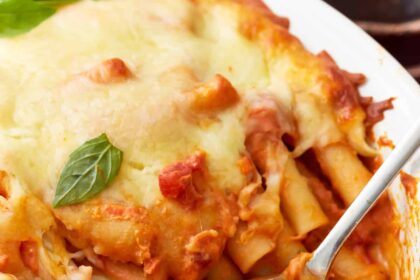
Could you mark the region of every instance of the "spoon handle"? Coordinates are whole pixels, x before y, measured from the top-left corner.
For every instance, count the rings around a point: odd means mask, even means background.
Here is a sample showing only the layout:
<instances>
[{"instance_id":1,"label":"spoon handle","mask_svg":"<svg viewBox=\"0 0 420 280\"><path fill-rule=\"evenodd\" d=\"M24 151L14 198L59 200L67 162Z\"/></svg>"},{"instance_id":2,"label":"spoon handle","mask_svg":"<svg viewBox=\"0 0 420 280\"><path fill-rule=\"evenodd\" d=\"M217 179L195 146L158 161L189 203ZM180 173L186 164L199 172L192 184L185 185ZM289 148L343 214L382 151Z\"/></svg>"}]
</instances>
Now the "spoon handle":
<instances>
[{"instance_id":1,"label":"spoon handle","mask_svg":"<svg viewBox=\"0 0 420 280\"><path fill-rule=\"evenodd\" d=\"M396 147L353 202L317 249L313 253L311 259L307 262L306 267L311 273L319 279L326 279L330 266L338 251L341 247L343 243L347 238L380 196L386 189L388 185L396 176L398 172L420 145L420 118L400 143Z\"/></svg>"}]
</instances>

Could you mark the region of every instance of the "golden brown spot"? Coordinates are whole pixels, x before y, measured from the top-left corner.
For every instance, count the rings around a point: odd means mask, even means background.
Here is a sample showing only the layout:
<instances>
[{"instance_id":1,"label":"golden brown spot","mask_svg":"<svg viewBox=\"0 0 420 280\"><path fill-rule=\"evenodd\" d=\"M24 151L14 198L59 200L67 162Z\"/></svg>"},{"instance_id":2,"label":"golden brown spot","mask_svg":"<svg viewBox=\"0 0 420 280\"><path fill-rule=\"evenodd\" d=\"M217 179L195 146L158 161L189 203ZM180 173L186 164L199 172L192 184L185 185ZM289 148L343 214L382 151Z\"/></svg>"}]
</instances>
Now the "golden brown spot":
<instances>
[{"instance_id":1,"label":"golden brown spot","mask_svg":"<svg viewBox=\"0 0 420 280\"><path fill-rule=\"evenodd\" d=\"M247 156L243 156L242 158L238 160L238 165L240 170L242 174L246 176L248 182L251 182L255 180L257 175L257 171L252 160Z\"/></svg>"},{"instance_id":2,"label":"golden brown spot","mask_svg":"<svg viewBox=\"0 0 420 280\"><path fill-rule=\"evenodd\" d=\"M25 270L25 265L22 260L22 256L20 251L20 247L21 241L8 240L6 241L0 241L0 272L9 273L13 273ZM1 232L0 235L1 237Z\"/></svg>"},{"instance_id":3,"label":"golden brown spot","mask_svg":"<svg viewBox=\"0 0 420 280\"><path fill-rule=\"evenodd\" d=\"M246 156L245 156L238 160L238 163L241 173L245 175L250 174L248 173L253 172L254 169L253 164L250 158Z\"/></svg>"},{"instance_id":4,"label":"golden brown spot","mask_svg":"<svg viewBox=\"0 0 420 280\"><path fill-rule=\"evenodd\" d=\"M1 196L7 199L9 198L9 192L6 188L6 187L3 182L4 178L6 177L6 173L4 171L0 171L0 196Z\"/></svg>"},{"instance_id":5,"label":"golden brown spot","mask_svg":"<svg viewBox=\"0 0 420 280\"><path fill-rule=\"evenodd\" d=\"M272 12L269 8L263 1L259 0L235 0L240 3L248 6L253 9L253 11L257 12L264 16L277 25L278 25L284 28L288 29L290 25L289 19L284 17L281 17Z\"/></svg>"},{"instance_id":6,"label":"golden brown spot","mask_svg":"<svg viewBox=\"0 0 420 280\"><path fill-rule=\"evenodd\" d=\"M121 82L126 80L132 75L130 71L124 62L124 61L118 58L112 58L104 61L87 72L85 74L90 80L96 83L104 84L115 83Z\"/></svg>"},{"instance_id":7,"label":"golden brown spot","mask_svg":"<svg viewBox=\"0 0 420 280\"><path fill-rule=\"evenodd\" d=\"M395 144L393 143L391 139L390 140L386 134L381 136L380 136L377 142L380 147L390 147L388 148L393 149L395 148Z\"/></svg>"},{"instance_id":8,"label":"golden brown spot","mask_svg":"<svg viewBox=\"0 0 420 280\"><path fill-rule=\"evenodd\" d=\"M410 198L415 199L417 191L417 187L418 179L403 171L400 171L400 178L401 182L405 189L407 193Z\"/></svg>"},{"instance_id":9,"label":"golden brown spot","mask_svg":"<svg viewBox=\"0 0 420 280\"><path fill-rule=\"evenodd\" d=\"M240 33L250 40L257 39L259 35L264 29L265 28L262 22L257 20L248 19L244 21L239 25L239 29Z\"/></svg>"},{"instance_id":10,"label":"golden brown spot","mask_svg":"<svg viewBox=\"0 0 420 280\"><path fill-rule=\"evenodd\" d=\"M100 211L102 215L100 216L103 216L109 219L124 220L131 220L140 221L138 222L144 221L147 215L147 213L146 209L138 207L127 207L115 204L111 205L104 205Z\"/></svg>"},{"instance_id":11,"label":"golden brown spot","mask_svg":"<svg viewBox=\"0 0 420 280\"><path fill-rule=\"evenodd\" d=\"M239 96L237 92L230 82L225 78L221 75L217 74L212 80L206 83L200 85L195 88L188 93L192 96L192 107L197 111L206 112L210 112L225 109L235 104L239 100Z\"/></svg>"},{"instance_id":12,"label":"golden brown spot","mask_svg":"<svg viewBox=\"0 0 420 280\"><path fill-rule=\"evenodd\" d=\"M324 64L327 72L329 76L333 83L330 83L330 88L329 92L334 108L336 114L339 122L345 122L354 119L357 110L360 111L361 109L358 98L359 94L357 88L354 84L348 77L349 77L348 73L344 73L337 65L330 55L324 51L317 55Z\"/></svg>"},{"instance_id":13,"label":"golden brown spot","mask_svg":"<svg viewBox=\"0 0 420 280\"><path fill-rule=\"evenodd\" d=\"M238 32L248 39L255 42L263 47L269 51L283 51L288 48L297 46L295 44L300 44L299 40L291 35L285 27L284 29L285 20L281 25L273 24L273 19L264 15L260 13L255 13L253 9L242 14L238 26ZM284 20L278 20L277 24L278 23Z\"/></svg>"}]
</instances>

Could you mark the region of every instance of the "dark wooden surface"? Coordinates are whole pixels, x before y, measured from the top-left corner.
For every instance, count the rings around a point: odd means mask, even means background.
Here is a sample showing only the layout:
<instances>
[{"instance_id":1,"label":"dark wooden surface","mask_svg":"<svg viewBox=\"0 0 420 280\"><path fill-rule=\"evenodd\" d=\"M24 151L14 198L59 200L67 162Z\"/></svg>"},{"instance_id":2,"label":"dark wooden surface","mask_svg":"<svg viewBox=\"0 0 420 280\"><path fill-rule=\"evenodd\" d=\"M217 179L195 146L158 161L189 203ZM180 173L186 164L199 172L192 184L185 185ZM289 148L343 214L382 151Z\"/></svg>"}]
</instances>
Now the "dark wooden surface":
<instances>
[{"instance_id":1,"label":"dark wooden surface","mask_svg":"<svg viewBox=\"0 0 420 280\"><path fill-rule=\"evenodd\" d=\"M349 1L343 0L325 0L339 10L344 14L356 22L371 23L379 24L379 27L384 24L389 26L390 23L400 25L409 22L420 21L420 0L353 0ZM420 84L420 25L409 32L399 32L396 34L387 34L387 32L378 32L380 33L371 32L371 35L383 46L398 60L404 65L417 80Z\"/></svg>"},{"instance_id":2,"label":"dark wooden surface","mask_svg":"<svg viewBox=\"0 0 420 280\"><path fill-rule=\"evenodd\" d=\"M420 34L411 34L413 35L391 36L374 36L377 41L382 45L396 58L406 67L417 80L420 84Z\"/></svg>"},{"instance_id":3,"label":"dark wooden surface","mask_svg":"<svg viewBox=\"0 0 420 280\"><path fill-rule=\"evenodd\" d=\"M376 21L392 23L414 20L420 17L420 0L325 0L329 3L341 11L354 20L371 21Z\"/></svg>"}]
</instances>

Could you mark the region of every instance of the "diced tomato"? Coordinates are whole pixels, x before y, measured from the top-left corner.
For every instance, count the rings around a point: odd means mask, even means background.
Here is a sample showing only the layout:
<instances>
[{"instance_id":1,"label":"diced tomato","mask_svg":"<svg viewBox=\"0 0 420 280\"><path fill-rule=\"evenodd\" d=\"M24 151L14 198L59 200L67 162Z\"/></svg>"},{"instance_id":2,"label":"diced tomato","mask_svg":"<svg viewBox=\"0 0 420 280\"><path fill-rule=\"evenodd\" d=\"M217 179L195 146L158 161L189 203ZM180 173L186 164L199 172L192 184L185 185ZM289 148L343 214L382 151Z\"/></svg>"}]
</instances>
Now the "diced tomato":
<instances>
[{"instance_id":1,"label":"diced tomato","mask_svg":"<svg viewBox=\"0 0 420 280\"><path fill-rule=\"evenodd\" d=\"M165 197L171 198L175 198L179 197L183 193L184 193L186 189L192 185L192 169L187 165L183 163L178 163L169 166L162 170L159 176L159 181L160 189L162 193Z\"/></svg>"},{"instance_id":2,"label":"diced tomato","mask_svg":"<svg viewBox=\"0 0 420 280\"><path fill-rule=\"evenodd\" d=\"M188 204L193 201L199 196L194 186L193 179L194 173L198 172L202 172L204 167L204 158L205 158L203 153L198 153L181 162L177 162L166 167L160 172L159 177L159 184L161 192L165 197L177 200L183 204Z\"/></svg>"}]
</instances>

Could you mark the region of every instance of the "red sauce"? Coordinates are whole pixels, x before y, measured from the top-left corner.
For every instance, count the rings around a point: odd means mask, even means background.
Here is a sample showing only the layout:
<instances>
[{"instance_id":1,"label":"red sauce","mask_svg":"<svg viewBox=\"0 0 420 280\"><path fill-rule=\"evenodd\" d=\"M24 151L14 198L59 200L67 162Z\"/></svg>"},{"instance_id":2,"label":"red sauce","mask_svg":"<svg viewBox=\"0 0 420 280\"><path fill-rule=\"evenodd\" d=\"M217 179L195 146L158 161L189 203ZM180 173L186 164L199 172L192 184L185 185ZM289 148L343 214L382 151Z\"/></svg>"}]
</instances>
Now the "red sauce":
<instances>
[{"instance_id":1,"label":"red sauce","mask_svg":"<svg viewBox=\"0 0 420 280\"><path fill-rule=\"evenodd\" d=\"M26 267L30 269L35 275L38 275L39 269L37 246L36 242L32 241L28 240L30 241L25 241L21 243L20 248L20 252L22 260L22 261Z\"/></svg>"},{"instance_id":2,"label":"red sauce","mask_svg":"<svg viewBox=\"0 0 420 280\"><path fill-rule=\"evenodd\" d=\"M382 155L378 155L374 157L367 157L359 156L359 158L365 166L371 173L375 173L383 163L383 159Z\"/></svg>"},{"instance_id":3,"label":"red sauce","mask_svg":"<svg viewBox=\"0 0 420 280\"><path fill-rule=\"evenodd\" d=\"M355 110L358 108L362 109L366 115L364 122L368 130L372 128L379 121L383 120L385 111L393 108L392 101L393 103L394 98L390 98L386 100L378 102L373 102L373 97L361 97L358 87L367 81L364 75L351 73L340 69L333 59L327 52L323 51L317 56L324 62L331 77L336 82L330 91L335 110L340 121L348 121L353 118Z\"/></svg>"},{"instance_id":4,"label":"red sauce","mask_svg":"<svg viewBox=\"0 0 420 280\"><path fill-rule=\"evenodd\" d=\"M417 187L418 179L403 171L400 171L400 178L401 182L404 187L406 191L408 196L413 199L416 197L417 191Z\"/></svg>"},{"instance_id":5,"label":"red sauce","mask_svg":"<svg viewBox=\"0 0 420 280\"><path fill-rule=\"evenodd\" d=\"M369 101L371 102L365 103L365 104L361 102L361 104L364 109L366 113L365 126L366 124L367 128L372 127L377 123L383 120L384 118L384 113L385 111L393 108L393 104L392 103L395 98L390 98L388 99L383 101L377 102Z\"/></svg>"},{"instance_id":6,"label":"red sauce","mask_svg":"<svg viewBox=\"0 0 420 280\"><path fill-rule=\"evenodd\" d=\"M311 258L311 254L309 253L303 252L305 253L301 253L297 256L291 260L287 268L282 274L285 278L283 279L292 280L314 280L317 278L313 276L305 269L306 264L309 260Z\"/></svg>"},{"instance_id":7,"label":"red sauce","mask_svg":"<svg viewBox=\"0 0 420 280\"><path fill-rule=\"evenodd\" d=\"M282 142L281 137L286 133L290 134L291 136L296 134L296 130L290 117L271 96L261 96L261 97L250 102L248 115L245 123L246 135L245 143L246 149L249 152L251 159L257 168L261 173L269 172L269 170L276 172L281 169L279 165L281 165L278 159L273 160L273 157L279 157L281 153L285 153L288 151Z\"/></svg>"},{"instance_id":8,"label":"red sauce","mask_svg":"<svg viewBox=\"0 0 420 280\"><path fill-rule=\"evenodd\" d=\"M9 261L9 257L6 255L2 255L4 254L0 255L0 271L4 270L4 268L5 270L7 266Z\"/></svg>"}]
</instances>

